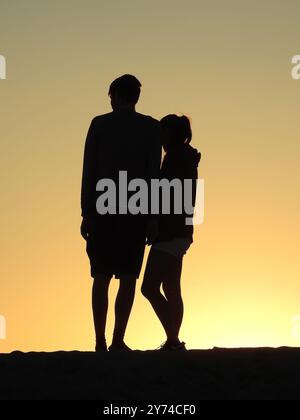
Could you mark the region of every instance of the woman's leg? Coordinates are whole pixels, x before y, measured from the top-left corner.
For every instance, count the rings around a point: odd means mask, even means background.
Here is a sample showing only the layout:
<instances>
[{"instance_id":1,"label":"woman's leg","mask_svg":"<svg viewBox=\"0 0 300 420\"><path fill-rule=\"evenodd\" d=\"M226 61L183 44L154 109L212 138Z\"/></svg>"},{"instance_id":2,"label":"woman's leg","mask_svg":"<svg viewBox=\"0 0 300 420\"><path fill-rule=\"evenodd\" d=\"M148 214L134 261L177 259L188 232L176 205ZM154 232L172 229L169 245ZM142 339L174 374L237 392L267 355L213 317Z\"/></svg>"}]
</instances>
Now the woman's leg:
<instances>
[{"instance_id":1,"label":"woman's leg","mask_svg":"<svg viewBox=\"0 0 300 420\"><path fill-rule=\"evenodd\" d=\"M92 304L94 323L96 338L96 349L106 348L105 334L108 306L108 291L111 278L112 277L100 274L95 276L93 285L92 294Z\"/></svg>"},{"instance_id":2,"label":"woman's leg","mask_svg":"<svg viewBox=\"0 0 300 420\"><path fill-rule=\"evenodd\" d=\"M146 268L142 286L142 294L149 300L165 331L168 337L170 333L170 327L171 321L168 302L164 295L161 293L160 288L166 273L165 266L165 253L155 250L151 249L149 255Z\"/></svg>"},{"instance_id":3,"label":"woman's leg","mask_svg":"<svg viewBox=\"0 0 300 420\"><path fill-rule=\"evenodd\" d=\"M168 302L168 307L171 320L170 328L168 336L168 340L171 342L179 342L179 333L182 323L183 318L184 308L181 291L182 258L173 257L172 255L166 255L165 263L168 268L167 273L163 281L163 290L165 295Z\"/></svg>"}]
</instances>

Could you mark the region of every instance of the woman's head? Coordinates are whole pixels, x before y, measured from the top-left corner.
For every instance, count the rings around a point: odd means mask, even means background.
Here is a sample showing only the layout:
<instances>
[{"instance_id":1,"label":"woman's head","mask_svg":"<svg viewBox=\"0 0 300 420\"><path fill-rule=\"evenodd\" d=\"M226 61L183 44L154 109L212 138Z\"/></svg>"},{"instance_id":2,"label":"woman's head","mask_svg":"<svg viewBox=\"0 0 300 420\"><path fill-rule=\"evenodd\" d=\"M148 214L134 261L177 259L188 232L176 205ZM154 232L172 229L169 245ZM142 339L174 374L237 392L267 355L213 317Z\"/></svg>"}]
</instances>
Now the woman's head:
<instances>
[{"instance_id":1,"label":"woman's head","mask_svg":"<svg viewBox=\"0 0 300 420\"><path fill-rule=\"evenodd\" d=\"M192 139L192 133L190 121L188 117L183 115L184 116L178 116L174 114L171 114L166 116L161 119L161 124L166 133L165 140L163 145L165 150L167 150L171 147L177 146L190 143Z\"/></svg>"}]
</instances>

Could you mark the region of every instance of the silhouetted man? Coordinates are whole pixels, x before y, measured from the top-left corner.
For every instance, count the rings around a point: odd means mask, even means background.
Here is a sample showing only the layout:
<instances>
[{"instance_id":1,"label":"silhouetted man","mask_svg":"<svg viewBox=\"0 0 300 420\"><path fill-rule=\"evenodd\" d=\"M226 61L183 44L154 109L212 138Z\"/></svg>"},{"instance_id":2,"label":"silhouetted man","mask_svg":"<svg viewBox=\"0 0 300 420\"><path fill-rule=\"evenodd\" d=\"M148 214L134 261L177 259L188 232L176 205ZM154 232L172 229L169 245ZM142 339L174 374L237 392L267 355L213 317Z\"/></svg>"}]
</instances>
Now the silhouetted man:
<instances>
[{"instance_id":1,"label":"silhouetted man","mask_svg":"<svg viewBox=\"0 0 300 420\"><path fill-rule=\"evenodd\" d=\"M151 242L151 236L155 236L155 225L148 216L124 214L127 203L123 202L118 202L116 215L113 210L100 216L96 209L96 202L99 195L96 190L96 186L99 180L108 179L114 181L118 192L119 184L119 171L126 171L128 180L137 178L144 179L149 183L152 178L159 178L159 174L161 159L161 130L159 122L151 117L136 112L135 107L139 99L141 84L133 75L123 75L111 83L109 90L113 112L95 117L90 125L85 146L81 196L82 218L81 233L86 241L86 247L91 266L91 274L94 279L92 298L93 313L96 336L96 351L107 351L105 333L108 305L108 291L110 282L113 276L120 279L120 285L115 304L115 327L110 351L121 350L130 350L124 342L124 337L134 300L136 284L141 268L144 254L146 238Z\"/></svg>"}]
</instances>

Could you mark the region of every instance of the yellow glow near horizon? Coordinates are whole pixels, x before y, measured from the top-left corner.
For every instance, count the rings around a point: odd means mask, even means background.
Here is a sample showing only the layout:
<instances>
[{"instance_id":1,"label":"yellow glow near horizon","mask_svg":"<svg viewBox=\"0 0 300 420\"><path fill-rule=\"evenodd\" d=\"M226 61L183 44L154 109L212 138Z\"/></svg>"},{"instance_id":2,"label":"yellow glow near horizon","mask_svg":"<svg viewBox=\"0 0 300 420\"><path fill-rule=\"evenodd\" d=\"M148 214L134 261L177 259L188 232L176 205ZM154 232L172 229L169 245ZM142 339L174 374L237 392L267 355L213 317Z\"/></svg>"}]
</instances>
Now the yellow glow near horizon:
<instances>
[{"instance_id":1,"label":"yellow glow near horizon","mask_svg":"<svg viewBox=\"0 0 300 420\"><path fill-rule=\"evenodd\" d=\"M2 1L0 20L0 54L6 58L6 80L0 80L1 116L1 233L0 312L7 320L7 339L0 342L0 351L24 350L47 351L62 349L93 350L93 330L90 304L91 282L84 244L79 235L80 215L79 201L83 146L91 117L111 111L107 93L110 81L124 73L134 73L144 85L137 111L159 118L170 113L186 113L192 120L195 145L203 154L199 175L205 179L205 224L196 228L194 245L185 259L183 277L185 315L182 337L190 348L299 345L300 341L292 335L291 318L300 313L299 222L299 140L300 82L291 78L291 58L300 53L298 20L300 5L298 1L224 1L175 0L134 2L81 0L43 2L30 0L23 2ZM156 348L164 338L163 332L148 303L138 292L127 336L128 344L139 349ZM113 326L113 300L118 283L113 281L108 332L109 339Z\"/></svg>"}]
</instances>

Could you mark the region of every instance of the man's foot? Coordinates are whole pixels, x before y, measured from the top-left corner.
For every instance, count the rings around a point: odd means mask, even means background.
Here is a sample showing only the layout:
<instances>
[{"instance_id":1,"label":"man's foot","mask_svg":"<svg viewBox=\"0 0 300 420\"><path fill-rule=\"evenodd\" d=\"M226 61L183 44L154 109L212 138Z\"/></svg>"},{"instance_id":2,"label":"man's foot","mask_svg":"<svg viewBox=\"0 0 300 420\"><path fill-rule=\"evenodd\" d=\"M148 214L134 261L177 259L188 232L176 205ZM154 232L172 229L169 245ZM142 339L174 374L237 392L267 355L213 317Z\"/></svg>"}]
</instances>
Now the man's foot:
<instances>
[{"instance_id":1,"label":"man's foot","mask_svg":"<svg viewBox=\"0 0 300 420\"><path fill-rule=\"evenodd\" d=\"M124 342L119 342L121 343L111 343L113 344L109 347L109 351L112 352L119 352L117 351L129 352L134 351L128 347Z\"/></svg>"},{"instance_id":2,"label":"man's foot","mask_svg":"<svg viewBox=\"0 0 300 420\"><path fill-rule=\"evenodd\" d=\"M98 353L106 352L108 351L106 341L104 340L105 341L98 342L96 343L95 352Z\"/></svg>"},{"instance_id":3,"label":"man's foot","mask_svg":"<svg viewBox=\"0 0 300 420\"><path fill-rule=\"evenodd\" d=\"M184 342L179 342L181 341L176 342L166 341L159 349L158 347L158 351L187 351L186 347Z\"/></svg>"}]
</instances>

